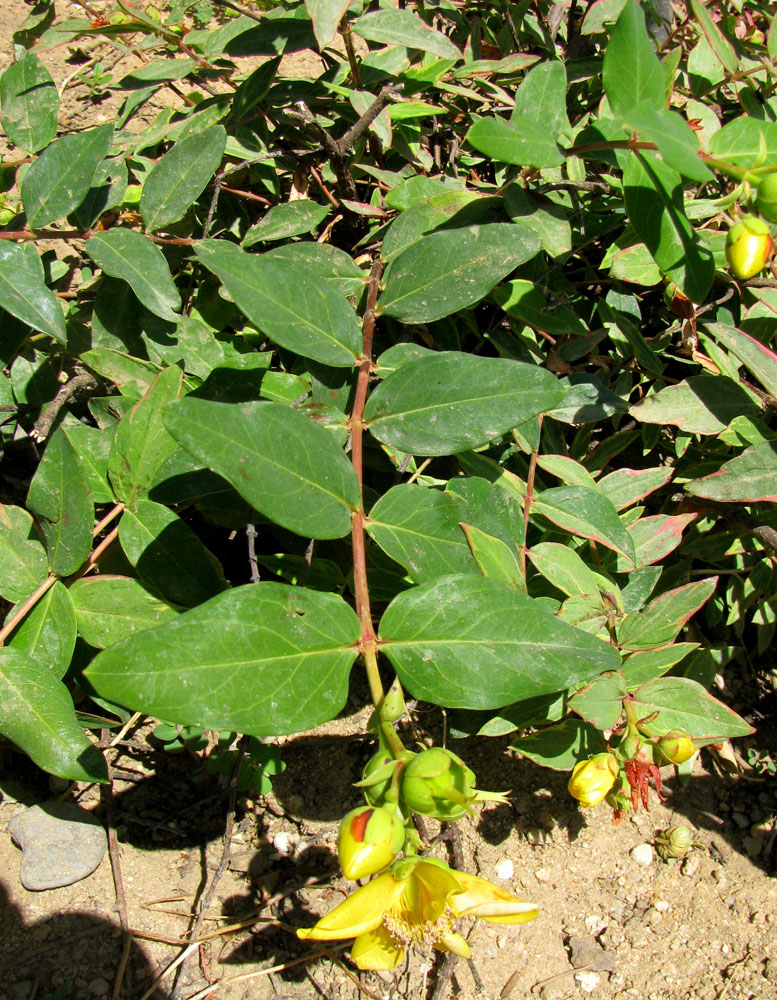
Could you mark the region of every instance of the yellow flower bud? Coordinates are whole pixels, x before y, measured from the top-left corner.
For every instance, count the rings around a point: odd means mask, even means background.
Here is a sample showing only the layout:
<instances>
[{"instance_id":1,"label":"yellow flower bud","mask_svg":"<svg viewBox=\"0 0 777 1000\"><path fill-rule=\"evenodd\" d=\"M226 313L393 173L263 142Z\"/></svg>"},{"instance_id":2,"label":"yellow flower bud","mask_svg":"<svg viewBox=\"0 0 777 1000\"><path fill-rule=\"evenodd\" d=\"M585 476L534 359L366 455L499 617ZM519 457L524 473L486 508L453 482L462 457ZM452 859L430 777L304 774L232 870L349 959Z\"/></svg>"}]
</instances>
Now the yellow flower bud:
<instances>
[{"instance_id":1,"label":"yellow flower bud","mask_svg":"<svg viewBox=\"0 0 777 1000\"><path fill-rule=\"evenodd\" d=\"M377 873L391 863L401 851L405 837L404 826L397 815L379 807L363 806L349 812L342 820L338 836L338 857L341 869L347 878L355 880Z\"/></svg>"},{"instance_id":2,"label":"yellow flower bud","mask_svg":"<svg viewBox=\"0 0 777 1000\"><path fill-rule=\"evenodd\" d=\"M614 785L619 771L618 763L612 754L604 752L596 755L575 765L568 783L568 792L585 807L592 807L601 802Z\"/></svg>"},{"instance_id":3,"label":"yellow flower bud","mask_svg":"<svg viewBox=\"0 0 777 1000\"><path fill-rule=\"evenodd\" d=\"M689 735L681 730L673 730L664 735L658 742L657 746L660 753L669 763L681 764L693 757L697 748Z\"/></svg>"}]
</instances>

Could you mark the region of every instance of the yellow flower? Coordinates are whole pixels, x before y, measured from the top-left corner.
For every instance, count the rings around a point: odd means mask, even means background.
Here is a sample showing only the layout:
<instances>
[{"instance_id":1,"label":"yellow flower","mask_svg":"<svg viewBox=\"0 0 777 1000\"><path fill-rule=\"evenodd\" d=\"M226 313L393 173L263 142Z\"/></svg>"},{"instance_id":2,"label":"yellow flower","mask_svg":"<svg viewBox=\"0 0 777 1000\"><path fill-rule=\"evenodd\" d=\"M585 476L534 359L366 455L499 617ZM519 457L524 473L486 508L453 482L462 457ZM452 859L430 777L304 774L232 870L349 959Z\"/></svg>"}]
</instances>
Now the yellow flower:
<instances>
[{"instance_id":1,"label":"yellow flower","mask_svg":"<svg viewBox=\"0 0 777 1000\"><path fill-rule=\"evenodd\" d=\"M471 952L465 940L453 929L454 918L465 916L478 916L490 921L505 923L525 922L537 916L537 908L532 904L525 903L498 887L476 876L452 870L438 860L409 858L401 860L351 895L311 928L296 931L300 939L327 940L355 938L351 951L352 959L360 969L391 970L402 961L406 947L414 946L427 950L432 947L468 958Z\"/></svg>"},{"instance_id":2,"label":"yellow flower","mask_svg":"<svg viewBox=\"0 0 777 1000\"><path fill-rule=\"evenodd\" d=\"M613 755L609 753L600 753L575 765L568 783L568 792L585 807L594 806L601 802L614 785L619 771L619 766Z\"/></svg>"}]
</instances>

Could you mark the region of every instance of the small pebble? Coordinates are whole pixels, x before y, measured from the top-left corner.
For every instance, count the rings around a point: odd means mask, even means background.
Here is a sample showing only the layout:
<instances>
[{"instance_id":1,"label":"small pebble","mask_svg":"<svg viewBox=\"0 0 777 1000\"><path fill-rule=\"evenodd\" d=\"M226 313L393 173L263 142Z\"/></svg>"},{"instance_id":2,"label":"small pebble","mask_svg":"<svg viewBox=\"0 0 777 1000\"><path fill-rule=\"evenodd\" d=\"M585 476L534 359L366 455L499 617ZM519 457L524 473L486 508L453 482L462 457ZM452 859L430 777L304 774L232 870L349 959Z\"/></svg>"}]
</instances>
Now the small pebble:
<instances>
[{"instance_id":1,"label":"small pebble","mask_svg":"<svg viewBox=\"0 0 777 1000\"><path fill-rule=\"evenodd\" d=\"M513 878L514 874L514 866L513 861L507 858L503 858L498 861L495 867L496 877L501 880L509 880Z\"/></svg>"},{"instance_id":2,"label":"small pebble","mask_svg":"<svg viewBox=\"0 0 777 1000\"><path fill-rule=\"evenodd\" d=\"M585 993L591 993L597 988L602 978L594 971L588 970L575 973L574 979Z\"/></svg>"},{"instance_id":3,"label":"small pebble","mask_svg":"<svg viewBox=\"0 0 777 1000\"><path fill-rule=\"evenodd\" d=\"M544 868L539 868L534 874L536 880L542 883L549 882L551 878L551 874L548 869Z\"/></svg>"},{"instance_id":4,"label":"small pebble","mask_svg":"<svg viewBox=\"0 0 777 1000\"><path fill-rule=\"evenodd\" d=\"M751 821L747 815L739 811L734 811L731 816L732 820L741 830L749 826Z\"/></svg>"},{"instance_id":5,"label":"small pebble","mask_svg":"<svg viewBox=\"0 0 777 1000\"><path fill-rule=\"evenodd\" d=\"M746 836L743 841L743 845L749 857L756 857L761 853L764 842L761 837Z\"/></svg>"},{"instance_id":6,"label":"small pebble","mask_svg":"<svg viewBox=\"0 0 777 1000\"><path fill-rule=\"evenodd\" d=\"M288 856L292 854L298 842L299 838L285 831L281 831L274 836L272 841L275 851L282 856Z\"/></svg>"},{"instance_id":7,"label":"small pebble","mask_svg":"<svg viewBox=\"0 0 777 1000\"><path fill-rule=\"evenodd\" d=\"M670 908L670 904L668 901L659 899L654 903L654 907L656 911L661 912L667 912Z\"/></svg>"},{"instance_id":8,"label":"small pebble","mask_svg":"<svg viewBox=\"0 0 777 1000\"><path fill-rule=\"evenodd\" d=\"M652 865L654 854L651 844L644 843L636 846L630 851L630 856L635 863L646 867Z\"/></svg>"},{"instance_id":9,"label":"small pebble","mask_svg":"<svg viewBox=\"0 0 777 1000\"><path fill-rule=\"evenodd\" d=\"M694 856L684 858L682 865L681 871L684 876L690 877L696 874L700 866L700 862L698 858Z\"/></svg>"},{"instance_id":10,"label":"small pebble","mask_svg":"<svg viewBox=\"0 0 777 1000\"><path fill-rule=\"evenodd\" d=\"M103 977L98 977L90 982L87 987L87 991L94 996L103 996L107 995L110 989L110 985Z\"/></svg>"}]
</instances>

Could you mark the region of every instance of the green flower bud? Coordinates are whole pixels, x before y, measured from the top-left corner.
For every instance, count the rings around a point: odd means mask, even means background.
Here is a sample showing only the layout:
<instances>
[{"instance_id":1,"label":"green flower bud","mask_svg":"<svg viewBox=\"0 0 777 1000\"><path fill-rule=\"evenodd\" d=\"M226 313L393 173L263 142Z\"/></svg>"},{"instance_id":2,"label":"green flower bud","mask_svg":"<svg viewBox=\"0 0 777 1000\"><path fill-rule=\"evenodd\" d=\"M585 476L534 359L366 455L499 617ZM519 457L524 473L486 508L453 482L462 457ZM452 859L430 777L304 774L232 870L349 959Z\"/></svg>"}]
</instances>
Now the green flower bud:
<instances>
[{"instance_id":1,"label":"green flower bud","mask_svg":"<svg viewBox=\"0 0 777 1000\"><path fill-rule=\"evenodd\" d=\"M773 245L768 224L762 219L749 215L743 217L728 233L726 241L726 257L732 272L737 279L746 280L759 274L766 266L772 253Z\"/></svg>"},{"instance_id":2,"label":"green flower bud","mask_svg":"<svg viewBox=\"0 0 777 1000\"><path fill-rule=\"evenodd\" d=\"M503 793L486 792L475 788L475 775L460 758L447 749L432 748L423 751L415 756L407 763L402 776L401 799L408 810L443 821L457 820L472 810L475 803L488 800L507 802Z\"/></svg>"},{"instance_id":3,"label":"green flower bud","mask_svg":"<svg viewBox=\"0 0 777 1000\"><path fill-rule=\"evenodd\" d=\"M697 749L691 737L686 733L680 730L673 730L664 735L657 743L657 747L662 757L667 761L676 765L681 764L693 757Z\"/></svg>"},{"instance_id":4,"label":"green flower bud","mask_svg":"<svg viewBox=\"0 0 777 1000\"><path fill-rule=\"evenodd\" d=\"M762 180L758 188L756 203L757 209L763 217L771 222L777 222L777 173L768 173Z\"/></svg>"},{"instance_id":5,"label":"green flower bud","mask_svg":"<svg viewBox=\"0 0 777 1000\"><path fill-rule=\"evenodd\" d=\"M384 696L380 709L380 717L383 722L394 722L401 718L405 710L405 705L403 691L398 678L395 678L389 689Z\"/></svg>"},{"instance_id":6,"label":"green flower bud","mask_svg":"<svg viewBox=\"0 0 777 1000\"><path fill-rule=\"evenodd\" d=\"M385 804L385 797L391 786L395 771L400 762L386 751L378 750L369 760L364 768L361 781L357 783L356 787L362 788L367 802L374 806L381 806Z\"/></svg>"},{"instance_id":7,"label":"green flower bud","mask_svg":"<svg viewBox=\"0 0 777 1000\"><path fill-rule=\"evenodd\" d=\"M404 845L405 833L404 826L397 815L379 807L363 806L349 812L342 820L338 836L338 859L343 873L347 878L356 880L376 873L394 861Z\"/></svg>"},{"instance_id":8,"label":"green flower bud","mask_svg":"<svg viewBox=\"0 0 777 1000\"><path fill-rule=\"evenodd\" d=\"M660 832L656 837L656 851L663 860L667 861L671 858L679 858L684 856L695 844L692 832L688 827L680 825Z\"/></svg>"},{"instance_id":9,"label":"green flower bud","mask_svg":"<svg viewBox=\"0 0 777 1000\"><path fill-rule=\"evenodd\" d=\"M583 807L592 807L601 802L614 785L619 772L618 762L612 754L605 752L596 755L575 765L568 783L568 790L571 796L578 800Z\"/></svg>"}]
</instances>

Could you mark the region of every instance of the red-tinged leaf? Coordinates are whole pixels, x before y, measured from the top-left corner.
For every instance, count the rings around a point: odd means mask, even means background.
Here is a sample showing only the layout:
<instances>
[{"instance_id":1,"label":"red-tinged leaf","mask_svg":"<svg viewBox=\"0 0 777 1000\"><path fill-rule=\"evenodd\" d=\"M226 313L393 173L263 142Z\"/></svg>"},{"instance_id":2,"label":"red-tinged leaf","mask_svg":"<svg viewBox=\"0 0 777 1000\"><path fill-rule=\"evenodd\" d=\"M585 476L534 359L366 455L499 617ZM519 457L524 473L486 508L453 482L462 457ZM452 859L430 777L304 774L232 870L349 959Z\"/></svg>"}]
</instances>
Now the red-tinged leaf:
<instances>
[{"instance_id":1,"label":"red-tinged leaf","mask_svg":"<svg viewBox=\"0 0 777 1000\"><path fill-rule=\"evenodd\" d=\"M646 683L639 687L635 693L634 707L639 717L644 718L657 712L655 719L641 724L640 728L647 736L659 736L673 729L680 729L688 733L698 746L722 740L751 734L754 730L747 722L712 696L699 684L691 679L682 677L663 677Z\"/></svg>"},{"instance_id":2,"label":"red-tinged leaf","mask_svg":"<svg viewBox=\"0 0 777 1000\"><path fill-rule=\"evenodd\" d=\"M681 544L684 529L699 515L694 512L676 515L659 515L642 518L627 528L634 541L636 552L636 563L638 567L651 565L663 559ZM629 567L625 560L619 559L618 572L629 572Z\"/></svg>"},{"instance_id":3,"label":"red-tinged leaf","mask_svg":"<svg viewBox=\"0 0 777 1000\"><path fill-rule=\"evenodd\" d=\"M749 448L738 456L727 462L716 472L701 479L688 483L685 488L686 492L695 496L722 502L753 502L777 500L777 442L765 441Z\"/></svg>"},{"instance_id":4,"label":"red-tinged leaf","mask_svg":"<svg viewBox=\"0 0 777 1000\"><path fill-rule=\"evenodd\" d=\"M627 469L619 469L605 476L597 481L598 488L613 504L618 511L622 510L643 499L668 483L674 473L673 469L664 467L639 470Z\"/></svg>"},{"instance_id":5,"label":"red-tinged leaf","mask_svg":"<svg viewBox=\"0 0 777 1000\"><path fill-rule=\"evenodd\" d=\"M677 588L662 594L641 611L634 612L623 619L617 630L619 645L625 650L651 649L671 643L695 612L699 610L713 593L718 580L715 576Z\"/></svg>"},{"instance_id":6,"label":"red-tinged leaf","mask_svg":"<svg viewBox=\"0 0 777 1000\"><path fill-rule=\"evenodd\" d=\"M541 514L557 526L576 535L598 542L615 551L627 561L629 565L634 565L634 548L632 539L621 522L612 503L597 490L580 487L558 487L545 490L536 498L532 507L532 515Z\"/></svg>"},{"instance_id":7,"label":"red-tinged leaf","mask_svg":"<svg viewBox=\"0 0 777 1000\"><path fill-rule=\"evenodd\" d=\"M772 396L777 398L777 354L758 340L747 333L727 324L715 323L706 326L706 330L714 339L734 353L739 360L748 367Z\"/></svg>"}]
</instances>

